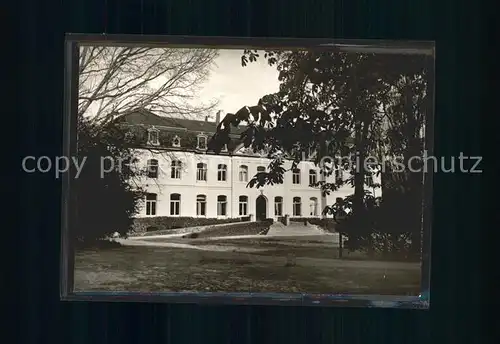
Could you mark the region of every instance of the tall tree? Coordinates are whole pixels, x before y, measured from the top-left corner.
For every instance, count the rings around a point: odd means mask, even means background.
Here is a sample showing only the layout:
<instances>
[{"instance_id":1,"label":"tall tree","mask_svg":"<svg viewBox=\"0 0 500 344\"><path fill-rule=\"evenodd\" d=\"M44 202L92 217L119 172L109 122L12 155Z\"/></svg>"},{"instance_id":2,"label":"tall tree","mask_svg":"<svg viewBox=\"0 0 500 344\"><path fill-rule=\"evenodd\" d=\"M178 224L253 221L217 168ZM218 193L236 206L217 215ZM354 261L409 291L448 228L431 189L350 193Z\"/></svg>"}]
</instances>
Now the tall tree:
<instances>
[{"instance_id":1,"label":"tall tree","mask_svg":"<svg viewBox=\"0 0 500 344\"><path fill-rule=\"evenodd\" d=\"M387 109L394 97L403 97L393 90L404 75L419 75L427 67L422 57L375 54L361 54L325 51L265 51L264 56L270 65L275 66L279 72L280 90L276 93L262 97L256 105L243 107L234 114L229 114L221 124L211 143L215 149L226 141L230 126L245 122L249 127L241 136L246 145L258 150L268 145L271 157L277 152L283 152L293 159L292 170L301 159L303 153L311 149L317 152L316 163L323 161L326 156L345 156L351 154L355 160L350 164L353 176L348 182L354 186L354 194L342 202L343 206L351 208L350 224L350 237L370 241L375 223L374 213L375 205L374 199L364 191L365 173L364 158L370 155L380 155L380 137L385 135L389 113ZM282 182L285 171L282 159L275 157L267 174L259 174L250 181L249 186L257 186ZM260 58L258 51L244 51L242 58L243 66ZM334 183L318 182L324 192L328 193L337 189L343 181L338 180ZM329 174L333 170L326 165L321 165L322 173ZM382 159L372 164L380 168ZM332 211L339 207L328 207L325 211ZM353 139L353 145L345 144Z\"/></svg>"},{"instance_id":2,"label":"tall tree","mask_svg":"<svg viewBox=\"0 0 500 344\"><path fill-rule=\"evenodd\" d=\"M122 235L126 235L132 223L132 218L138 209L139 202L145 194L141 187L133 184L132 178L143 172L127 168L118 161L128 161L130 154L130 150L123 141L123 133L117 130L95 130L89 126L96 125L86 121L80 121L78 131L78 154L83 163L80 175L75 180L74 184L75 188L74 192L76 196L77 219L71 229L72 237L79 245L91 245L103 238L117 232ZM111 170L114 164L116 168Z\"/></svg>"},{"instance_id":3,"label":"tall tree","mask_svg":"<svg viewBox=\"0 0 500 344\"><path fill-rule=\"evenodd\" d=\"M208 76L219 51L212 49L181 49L85 46L80 49L79 64L78 143L78 154L81 159L86 159L81 174L75 182L77 201L78 222L73 229L73 238L87 243L94 242L115 232L126 234L138 209L139 203L143 198L144 191L136 182L146 171L134 168L128 168L128 163L133 165L135 158L132 142L114 121L117 115L137 109L147 109L166 116L199 116L208 114L217 103L200 104L192 101L198 99L198 91ZM115 164L114 170L103 173L103 157L106 162Z\"/></svg>"},{"instance_id":4,"label":"tall tree","mask_svg":"<svg viewBox=\"0 0 500 344\"><path fill-rule=\"evenodd\" d=\"M424 173L424 163L413 157L422 157L425 149L425 127L426 117L430 115L432 108L432 95L428 90L429 81L428 68L418 73L414 72L408 72L402 75L392 89L390 100L386 107L385 112L387 120L386 134L383 141L379 141L380 145L386 145L388 153L399 156L401 166L406 166L404 171L394 169L394 165L388 165L384 174L385 184L384 202L391 205L386 208L394 210L391 221L385 221L384 225L394 235L400 236L404 234L402 228L408 234L412 244L411 249L413 254L418 254L421 249L423 202L424 191L423 187Z\"/></svg>"},{"instance_id":5,"label":"tall tree","mask_svg":"<svg viewBox=\"0 0 500 344\"><path fill-rule=\"evenodd\" d=\"M216 104L215 100L207 104L194 104L193 100L197 99L199 89L208 76L215 59L218 55L218 51L214 49L198 49L127 47L84 46L80 49L79 64L79 100L78 115L91 118L92 122L96 124L109 121L115 114L122 113L135 108L143 108L154 111L162 115L187 116L206 115Z\"/></svg>"}]
</instances>

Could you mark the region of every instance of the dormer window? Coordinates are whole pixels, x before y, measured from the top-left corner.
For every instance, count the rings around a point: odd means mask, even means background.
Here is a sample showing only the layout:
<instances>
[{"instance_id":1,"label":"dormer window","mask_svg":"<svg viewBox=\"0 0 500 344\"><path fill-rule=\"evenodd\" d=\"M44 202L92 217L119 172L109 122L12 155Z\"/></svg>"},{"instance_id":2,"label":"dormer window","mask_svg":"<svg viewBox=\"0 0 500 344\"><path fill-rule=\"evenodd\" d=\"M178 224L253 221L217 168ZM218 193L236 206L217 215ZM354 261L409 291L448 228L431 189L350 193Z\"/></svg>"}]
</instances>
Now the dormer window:
<instances>
[{"instance_id":1,"label":"dormer window","mask_svg":"<svg viewBox=\"0 0 500 344\"><path fill-rule=\"evenodd\" d=\"M364 176L365 184L369 187L374 187L374 183L373 176L370 174Z\"/></svg>"},{"instance_id":2,"label":"dormer window","mask_svg":"<svg viewBox=\"0 0 500 344\"><path fill-rule=\"evenodd\" d=\"M146 142L150 145L159 145L159 130L153 127L153 128L148 129L148 142Z\"/></svg>"},{"instance_id":3,"label":"dormer window","mask_svg":"<svg viewBox=\"0 0 500 344\"><path fill-rule=\"evenodd\" d=\"M268 155L268 150L266 149L261 149L254 153L255 154L261 157L267 157Z\"/></svg>"},{"instance_id":4,"label":"dormer window","mask_svg":"<svg viewBox=\"0 0 500 344\"><path fill-rule=\"evenodd\" d=\"M197 149L201 149L203 150L207 149L207 136L205 135L198 135L197 140Z\"/></svg>"},{"instance_id":5,"label":"dormer window","mask_svg":"<svg viewBox=\"0 0 500 344\"><path fill-rule=\"evenodd\" d=\"M180 147L180 140L179 136L176 135L172 140L172 146L175 147Z\"/></svg>"},{"instance_id":6,"label":"dormer window","mask_svg":"<svg viewBox=\"0 0 500 344\"><path fill-rule=\"evenodd\" d=\"M134 134L131 132L126 132L125 134L125 138L127 141L131 141L134 137Z\"/></svg>"},{"instance_id":7,"label":"dormer window","mask_svg":"<svg viewBox=\"0 0 500 344\"><path fill-rule=\"evenodd\" d=\"M309 146L308 151L307 159L312 159L316 156L316 152L315 148L311 147L310 148Z\"/></svg>"},{"instance_id":8,"label":"dormer window","mask_svg":"<svg viewBox=\"0 0 500 344\"><path fill-rule=\"evenodd\" d=\"M343 171L341 167L339 165L339 167L335 169L335 180L337 183L341 183L343 180Z\"/></svg>"}]
</instances>

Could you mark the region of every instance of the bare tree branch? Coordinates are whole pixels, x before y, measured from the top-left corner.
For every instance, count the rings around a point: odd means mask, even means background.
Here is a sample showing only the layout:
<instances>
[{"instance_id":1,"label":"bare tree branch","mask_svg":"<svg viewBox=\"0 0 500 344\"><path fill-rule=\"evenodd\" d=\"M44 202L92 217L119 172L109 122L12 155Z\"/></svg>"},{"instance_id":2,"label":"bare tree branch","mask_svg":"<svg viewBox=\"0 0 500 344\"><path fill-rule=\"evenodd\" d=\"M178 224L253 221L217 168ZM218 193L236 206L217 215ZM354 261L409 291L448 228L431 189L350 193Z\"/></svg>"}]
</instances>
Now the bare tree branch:
<instances>
[{"instance_id":1,"label":"bare tree branch","mask_svg":"<svg viewBox=\"0 0 500 344\"><path fill-rule=\"evenodd\" d=\"M214 101L207 104L198 104L198 91L209 75L214 60L218 55L218 51L213 49L134 48L126 47L87 47L81 47L79 65L79 98L78 115L86 118L93 124L107 123L114 115L138 108L143 108L154 111L160 115L173 115L186 117L206 115L217 105Z\"/></svg>"}]
</instances>

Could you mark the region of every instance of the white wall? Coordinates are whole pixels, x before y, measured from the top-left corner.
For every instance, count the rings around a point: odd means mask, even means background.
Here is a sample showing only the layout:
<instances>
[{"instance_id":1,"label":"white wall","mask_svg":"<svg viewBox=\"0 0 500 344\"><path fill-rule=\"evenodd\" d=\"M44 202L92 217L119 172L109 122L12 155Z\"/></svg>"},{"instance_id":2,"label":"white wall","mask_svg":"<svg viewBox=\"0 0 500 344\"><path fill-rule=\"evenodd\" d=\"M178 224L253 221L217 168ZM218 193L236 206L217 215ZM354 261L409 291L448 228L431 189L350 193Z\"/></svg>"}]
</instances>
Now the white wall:
<instances>
[{"instance_id":1,"label":"white wall","mask_svg":"<svg viewBox=\"0 0 500 344\"><path fill-rule=\"evenodd\" d=\"M170 194L177 193L181 195L180 216L196 217L196 196L202 194L206 196L207 204L207 218L217 218L217 195L223 195L227 196L227 217L239 217L239 196L248 196L248 214L253 214L255 219L257 197L263 195L267 200L267 217L275 218L274 209L274 199L278 196L283 198L283 215L293 215L293 197L301 197L302 205L302 217L310 217L309 208L310 198L315 197L318 202L318 217L320 217L324 206L334 204L336 197L344 197L353 193L353 188L346 185L323 199L319 188L309 187L309 170L314 168L317 172L317 177L320 181L319 169L311 162L301 162L298 167L301 171L301 184L297 185L292 182L292 172L285 173L283 184L263 187L259 189L246 187L247 182L239 180L239 165L248 165L248 181L256 174L258 166L268 166L271 160L263 158L236 156L232 157L200 154L185 152L172 152L154 153L147 150L137 152L138 162L137 167L145 168L148 159L157 159L159 163L158 179L143 178L137 182L149 192L157 194L156 216L170 216ZM171 161L176 159L182 161L181 179L171 179ZM199 162L205 163L207 167L207 181L197 181L197 166ZM227 165L226 181L217 181L217 168L219 164ZM145 206L143 205L138 217L146 216ZM292 163L285 163L284 169L289 169ZM334 176L329 176L326 181L333 182ZM348 178L348 174L344 172L344 178ZM377 192L379 197L381 191L379 188Z\"/></svg>"}]
</instances>

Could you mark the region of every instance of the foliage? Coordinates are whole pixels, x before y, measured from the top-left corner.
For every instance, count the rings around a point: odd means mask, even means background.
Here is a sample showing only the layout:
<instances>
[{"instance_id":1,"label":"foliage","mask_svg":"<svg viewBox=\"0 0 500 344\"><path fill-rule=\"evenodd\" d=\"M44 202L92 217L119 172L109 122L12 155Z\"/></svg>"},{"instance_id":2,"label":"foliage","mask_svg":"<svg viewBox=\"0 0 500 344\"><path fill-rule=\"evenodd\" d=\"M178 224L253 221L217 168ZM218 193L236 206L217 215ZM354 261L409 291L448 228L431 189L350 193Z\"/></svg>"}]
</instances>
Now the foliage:
<instances>
[{"instance_id":1,"label":"foliage","mask_svg":"<svg viewBox=\"0 0 500 344\"><path fill-rule=\"evenodd\" d=\"M354 194L324 210L325 214L335 215L342 213L345 219L341 227L351 240L350 246L354 248L362 246L373 248L373 235L379 231L384 233L409 231L415 236L420 234L421 194L422 177L405 171L403 179L389 171L385 171L384 156L403 156L402 165L407 164L410 156L422 156L422 139L420 133L423 127L425 115L430 111L431 99L426 93L427 75L431 60L422 56L349 53L326 51L300 51L266 51L263 56L271 66L275 66L279 72L280 90L276 93L263 96L256 105L246 106L226 116L209 144L215 151L227 141L231 126L248 125L241 137L245 146L257 150L267 149L272 160L267 173L254 176L247 186L255 187L282 183L284 173L297 167L303 156L312 151L316 153L315 160L324 175L329 176L336 169L350 168L352 178L346 181L318 182L324 194L337 190L344 182L354 186ZM382 173L385 179L393 179L393 199L386 202L381 202L365 191L365 174ZM388 220L402 203L408 205L411 210L410 222ZM245 50L242 57L242 67L260 57L258 51ZM325 157L350 156L352 161L340 165L337 161L325 161ZM369 156L380 158L371 165L375 169L367 169L363 161ZM284 169L284 158L289 158L292 162L290 169ZM418 239L413 241L418 252Z\"/></svg>"},{"instance_id":2,"label":"foliage","mask_svg":"<svg viewBox=\"0 0 500 344\"><path fill-rule=\"evenodd\" d=\"M134 221L134 232L144 232L149 227L155 227L159 230L164 231L181 228L202 226L219 224L240 222L246 220L243 218L226 218L222 219L218 218L186 217L182 216L178 217L164 216L154 216L156 217L136 218Z\"/></svg>"},{"instance_id":3,"label":"foliage","mask_svg":"<svg viewBox=\"0 0 500 344\"><path fill-rule=\"evenodd\" d=\"M122 113L134 108L143 108L167 115L185 116L190 115L205 115L212 110L216 103L193 106L192 100L197 99L200 85L205 81L208 76L214 60L218 55L218 51L213 49L192 49L137 47L119 47L85 46L80 49L79 64L79 102L78 115L83 116L90 116L93 123L104 123L113 119L113 114Z\"/></svg>"},{"instance_id":4,"label":"foliage","mask_svg":"<svg viewBox=\"0 0 500 344\"><path fill-rule=\"evenodd\" d=\"M137 131L129 138L115 121L119 114L126 113L138 108L156 111L164 115L174 114L178 116L195 115L205 116L216 104L193 105L191 101L197 99L199 87L206 79L218 51L213 49L176 49L141 47L122 47L82 46L79 53L78 145L78 155L80 159L86 159L81 175L75 182L77 201L78 220L74 229L74 238L86 242L91 242L115 232L125 235L132 225L132 220L144 195L142 188L137 183L137 179L147 172L127 167L127 162L133 164L136 160L130 147L136 146L144 137L144 133ZM117 168L101 176L103 156L114 161Z\"/></svg>"},{"instance_id":5,"label":"foliage","mask_svg":"<svg viewBox=\"0 0 500 344\"><path fill-rule=\"evenodd\" d=\"M127 169L121 171L117 168L107 173L103 173L103 157L111 157L116 161L130 157L129 149L125 146L120 132L111 130L103 131L95 131L89 122L81 119L79 124L78 139L78 157L85 160L81 173L74 181L77 207L77 220L73 228L73 238L81 242L91 243L117 232L121 235L126 235L132 224L132 218L137 211L139 202L144 196L143 191L137 187L132 187L130 181L137 172Z\"/></svg>"}]
</instances>

